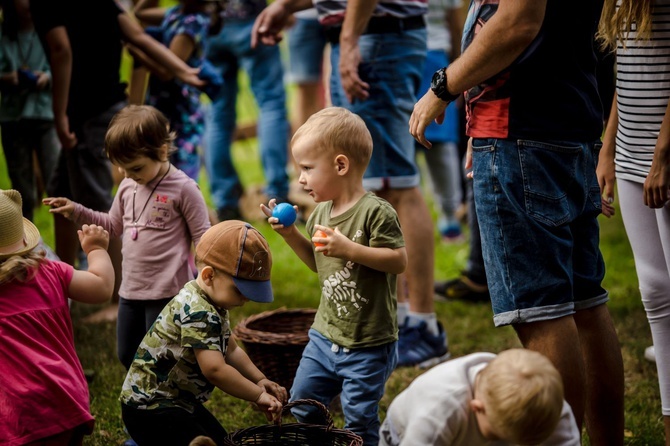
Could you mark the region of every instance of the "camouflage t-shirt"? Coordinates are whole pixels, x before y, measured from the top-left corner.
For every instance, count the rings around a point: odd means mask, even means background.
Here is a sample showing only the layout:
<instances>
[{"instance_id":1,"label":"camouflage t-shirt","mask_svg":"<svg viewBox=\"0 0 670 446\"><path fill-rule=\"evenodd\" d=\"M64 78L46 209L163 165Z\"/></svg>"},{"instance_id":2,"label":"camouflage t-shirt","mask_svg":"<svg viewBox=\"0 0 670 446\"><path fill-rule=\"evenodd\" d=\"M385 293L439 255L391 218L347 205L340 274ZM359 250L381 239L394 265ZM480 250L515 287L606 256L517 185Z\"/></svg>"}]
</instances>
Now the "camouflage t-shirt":
<instances>
[{"instance_id":1,"label":"camouflage t-shirt","mask_svg":"<svg viewBox=\"0 0 670 446\"><path fill-rule=\"evenodd\" d=\"M174 407L180 407L192 413L195 405L208 400L214 387L203 374L196 360L194 349L219 350L225 355L230 335L230 324L228 312L213 305L195 281L191 281L166 305L142 341L124 381L120 397L120 401L126 405L140 409L152 409Z\"/></svg>"}]
</instances>

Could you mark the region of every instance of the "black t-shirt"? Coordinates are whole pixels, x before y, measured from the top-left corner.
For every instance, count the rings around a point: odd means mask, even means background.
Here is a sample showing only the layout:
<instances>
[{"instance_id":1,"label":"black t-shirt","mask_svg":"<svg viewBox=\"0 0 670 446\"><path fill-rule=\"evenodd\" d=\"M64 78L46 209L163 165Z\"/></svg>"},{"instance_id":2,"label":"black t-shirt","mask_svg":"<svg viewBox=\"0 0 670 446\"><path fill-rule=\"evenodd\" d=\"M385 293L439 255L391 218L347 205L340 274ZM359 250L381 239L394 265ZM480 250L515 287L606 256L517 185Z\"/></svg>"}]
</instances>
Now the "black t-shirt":
<instances>
[{"instance_id":1,"label":"black t-shirt","mask_svg":"<svg viewBox=\"0 0 670 446\"><path fill-rule=\"evenodd\" d=\"M495 138L585 141L600 139L602 130L603 109L598 92L596 77L596 59L594 38L602 7L602 0L548 0L544 21L538 36L510 67L467 92L468 125L467 134L477 138ZM498 0L475 0L471 6L464 33L464 49L476 38L477 31L486 25L487 20L497 12Z\"/></svg>"},{"instance_id":2,"label":"black t-shirt","mask_svg":"<svg viewBox=\"0 0 670 446\"><path fill-rule=\"evenodd\" d=\"M30 8L36 29L48 55L45 37L50 30L62 26L66 28L73 54L72 71L68 105L68 112L71 128L104 111L116 103L125 99L125 86L120 79L120 67L122 51L122 35L118 19L123 10L112 0L30 0Z\"/></svg>"}]
</instances>

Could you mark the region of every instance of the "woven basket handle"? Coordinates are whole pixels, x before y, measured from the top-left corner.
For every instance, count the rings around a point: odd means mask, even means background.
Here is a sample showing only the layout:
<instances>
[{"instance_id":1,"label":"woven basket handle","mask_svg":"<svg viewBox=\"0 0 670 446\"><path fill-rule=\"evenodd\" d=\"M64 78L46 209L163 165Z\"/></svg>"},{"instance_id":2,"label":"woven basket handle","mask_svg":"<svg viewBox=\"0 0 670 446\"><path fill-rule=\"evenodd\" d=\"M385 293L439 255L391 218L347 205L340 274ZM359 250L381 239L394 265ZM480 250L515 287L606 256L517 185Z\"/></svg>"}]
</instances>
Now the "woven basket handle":
<instances>
[{"instance_id":1,"label":"woven basket handle","mask_svg":"<svg viewBox=\"0 0 670 446\"><path fill-rule=\"evenodd\" d=\"M333 420L331 415L327 407L318 401L311 399L298 399L283 406L282 414L291 408L300 405L310 405L315 407L319 409L324 418L326 422L327 430L330 431L333 427ZM280 416L276 423L280 426L282 421Z\"/></svg>"}]
</instances>

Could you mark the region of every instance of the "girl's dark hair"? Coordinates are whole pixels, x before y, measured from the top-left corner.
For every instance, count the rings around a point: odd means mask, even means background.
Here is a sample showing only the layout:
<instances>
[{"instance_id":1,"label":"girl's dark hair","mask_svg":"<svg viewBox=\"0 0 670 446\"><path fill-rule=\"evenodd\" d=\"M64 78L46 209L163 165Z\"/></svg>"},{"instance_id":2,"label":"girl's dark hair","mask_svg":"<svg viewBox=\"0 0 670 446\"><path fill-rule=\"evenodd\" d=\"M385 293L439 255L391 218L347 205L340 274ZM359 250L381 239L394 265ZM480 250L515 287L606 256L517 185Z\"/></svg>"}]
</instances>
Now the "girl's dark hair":
<instances>
[{"instance_id":1,"label":"girl's dark hair","mask_svg":"<svg viewBox=\"0 0 670 446\"><path fill-rule=\"evenodd\" d=\"M144 105L128 105L118 112L111 120L105 138L105 148L108 158L114 163L128 163L141 156L158 161L164 161L161 157L161 149L164 145L168 145L168 154L175 150L173 143L176 136L174 132L170 131L168 120L162 112L152 106Z\"/></svg>"}]
</instances>

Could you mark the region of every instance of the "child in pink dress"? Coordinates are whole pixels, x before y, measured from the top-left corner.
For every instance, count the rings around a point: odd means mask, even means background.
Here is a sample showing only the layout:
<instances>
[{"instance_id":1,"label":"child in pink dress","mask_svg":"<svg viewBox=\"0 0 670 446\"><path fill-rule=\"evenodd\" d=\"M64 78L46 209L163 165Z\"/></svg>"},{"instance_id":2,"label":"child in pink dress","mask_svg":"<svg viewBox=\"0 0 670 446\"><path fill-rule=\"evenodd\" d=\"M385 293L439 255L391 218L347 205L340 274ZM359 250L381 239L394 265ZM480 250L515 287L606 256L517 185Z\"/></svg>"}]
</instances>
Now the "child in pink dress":
<instances>
[{"instance_id":1,"label":"child in pink dress","mask_svg":"<svg viewBox=\"0 0 670 446\"><path fill-rule=\"evenodd\" d=\"M87 382L74 347L73 329L69 311L68 298L85 303L97 304L110 300L114 286L114 270L107 250L109 239L109 233L97 225L84 225L78 234L81 245L88 258L89 271L80 271L63 262L47 260L44 251L37 248L40 238L39 230L27 219L22 216L22 198L17 190L0 190L0 346L0 444L8 446L30 444L81 445L83 436L92 433L94 419L90 412Z\"/></svg>"}]
</instances>

